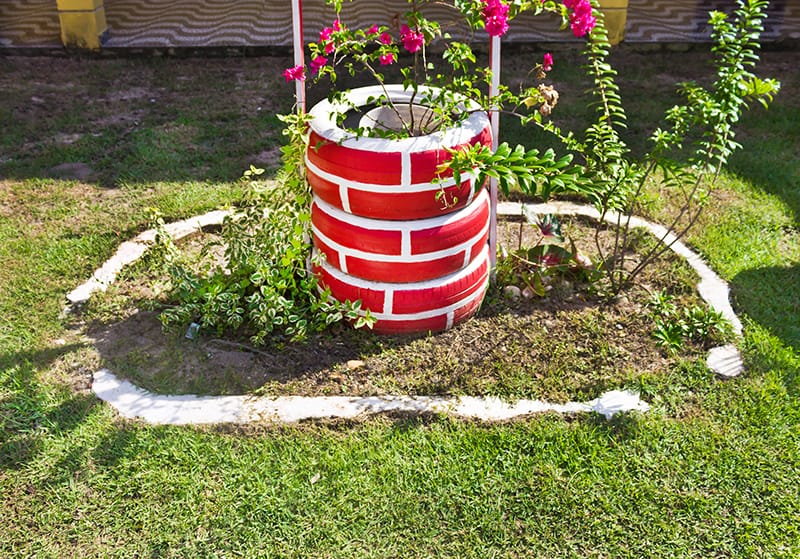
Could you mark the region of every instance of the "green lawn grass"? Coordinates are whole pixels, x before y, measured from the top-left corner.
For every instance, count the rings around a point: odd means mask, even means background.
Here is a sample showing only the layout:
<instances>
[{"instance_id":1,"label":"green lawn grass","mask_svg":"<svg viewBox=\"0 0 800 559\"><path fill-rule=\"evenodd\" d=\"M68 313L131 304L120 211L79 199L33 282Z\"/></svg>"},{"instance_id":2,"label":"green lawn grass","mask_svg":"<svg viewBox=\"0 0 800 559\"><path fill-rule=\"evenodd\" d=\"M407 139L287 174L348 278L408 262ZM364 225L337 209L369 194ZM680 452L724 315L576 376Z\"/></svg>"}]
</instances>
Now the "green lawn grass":
<instances>
[{"instance_id":1,"label":"green lawn grass","mask_svg":"<svg viewBox=\"0 0 800 559\"><path fill-rule=\"evenodd\" d=\"M639 390L652 407L650 413L615 418L546 416L491 425L433 417L385 417L362 422L322 422L291 426L154 427L120 419L82 386L85 343L66 329L60 316L66 293L86 279L122 242L148 226L149 208L155 207L171 220L237 201L241 193L237 178L247 161L281 141L277 120L257 106L289 110L289 93L276 73L289 59L181 60L78 60L7 58L0 76L0 414L0 557L797 557L800 553L800 411L797 374L800 369L800 256L798 178L800 77L794 69L796 53L767 53L785 88L768 113L758 109L744 120L743 151L736 155L705 220L689 240L733 286L734 303L746 322L742 347L748 371L741 378L723 382L695 362L640 380ZM636 122L675 102L671 87L650 76L691 77L704 67L702 54L627 54L621 57L622 93ZM89 165L96 176L86 182L50 178L51 167L76 160ZM580 114L585 107L569 98L573 87L561 89L565 116ZM107 120L123 112L141 120L136 126ZM57 133L81 135L70 145L56 139ZM631 140L639 150L644 134L634 129ZM134 98L116 100L123 91L135 91ZM149 111L150 98L164 107Z\"/></svg>"}]
</instances>

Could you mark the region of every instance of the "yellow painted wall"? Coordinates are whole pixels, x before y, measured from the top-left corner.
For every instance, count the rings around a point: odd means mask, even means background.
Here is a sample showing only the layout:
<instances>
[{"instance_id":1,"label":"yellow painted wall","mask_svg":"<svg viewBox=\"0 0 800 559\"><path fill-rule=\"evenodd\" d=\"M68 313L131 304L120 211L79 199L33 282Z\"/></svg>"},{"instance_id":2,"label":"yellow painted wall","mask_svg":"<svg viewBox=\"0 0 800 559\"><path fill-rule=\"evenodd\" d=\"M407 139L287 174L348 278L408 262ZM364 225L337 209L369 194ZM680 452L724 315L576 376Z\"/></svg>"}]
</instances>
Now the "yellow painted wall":
<instances>
[{"instance_id":1,"label":"yellow painted wall","mask_svg":"<svg viewBox=\"0 0 800 559\"><path fill-rule=\"evenodd\" d=\"M56 0L61 29L61 37L63 44L67 47L96 50L100 49L102 36L107 31L107 25L103 0Z\"/></svg>"}]
</instances>

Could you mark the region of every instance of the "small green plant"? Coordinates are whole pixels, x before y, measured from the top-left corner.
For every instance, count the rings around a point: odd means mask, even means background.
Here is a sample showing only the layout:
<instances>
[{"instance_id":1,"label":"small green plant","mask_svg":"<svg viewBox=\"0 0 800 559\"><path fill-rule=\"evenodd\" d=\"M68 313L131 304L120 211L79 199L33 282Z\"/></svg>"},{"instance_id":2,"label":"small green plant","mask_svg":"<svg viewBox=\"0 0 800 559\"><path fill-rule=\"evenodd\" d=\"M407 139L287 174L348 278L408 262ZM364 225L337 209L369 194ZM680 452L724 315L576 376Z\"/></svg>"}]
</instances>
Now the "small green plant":
<instances>
[{"instance_id":1,"label":"small green plant","mask_svg":"<svg viewBox=\"0 0 800 559\"><path fill-rule=\"evenodd\" d=\"M500 284L517 286L531 294L541 297L547 292L546 287L554 277L569 277L576 280L592 281L596 279L595 272L589 259L580 253L572 240L566 240L561 231L561 224L557 217L550 214L538 216L522 205L522 213L525 219L520 221L517 248L498 259L497 277ZM523 232L526 225L533 229L537 237L532 246L523 246Z\"/></svg>"},{"instance_id":2,"label":"small green plant","mask_svg":"<svg viewBox=\"0 0 800 559\"><path fill-rule=\"evenodd\" d=\"M338 321L349 320L358 328L372 325L374 321L369 312L361 312L360 301L339 302L330 296L329 289L322 290L309 266L311 262L309 189L302 173L305 123L301 114L285 117L290 142L284 149L284 166L273 185L260 181L263 170L251 166L241 178L249 184L242 206L225 218L221 230L221 243L224 249L224 263L205 271L196 271L164 230L163 220L157 218L157 242L165 256L166 270L172 283L172 299L176 302L161 313L164 326L198 324L201 330L219 333L244 330L254 345L264 345L269 339L294 341L305 338L309 332L319 331Z\"/></svg>"},{"instance_id":3,"label":"small green plant","mask_svg":"<svg viewBox=\"0 0 800 559\"><path fill-rule=\"evenodd\" d=\"M687 337L697 342L701 342L706 340L717 341L723 341L729 339L732 334L732 326L718 311L698 306L688 307L683 309L682 318L682 322L685 326L685 333Z\"/></svg>"},{"instance_id":4,"label":"small green plant","mask_svg":"<svg viewBox=\"0 0 800 559\"><path fill-rule=\"evenodd\" d=\"M653 335L659 347L672 354L678 352L683 348L686 341L690 341L705 346L715 343L727 341L732 335L732 326L718 311L696 305L680 310L675 298L664 291L659 291L651 294L647 304L651 310L655 326L653 331Z\"/></svg>"},{"instance_id":5,"label":"small green plant","mask_svg":"<svg viewBox=\"0 0 800 559\"><path fill-rule=\"evenodd\" d=\"M656 318L653 332L653 336L658 346L670 354L674 354L680 351L684 346L684 334L682 324L675 322L665 320L660 318Z\"/></svg>"}]
</instances>

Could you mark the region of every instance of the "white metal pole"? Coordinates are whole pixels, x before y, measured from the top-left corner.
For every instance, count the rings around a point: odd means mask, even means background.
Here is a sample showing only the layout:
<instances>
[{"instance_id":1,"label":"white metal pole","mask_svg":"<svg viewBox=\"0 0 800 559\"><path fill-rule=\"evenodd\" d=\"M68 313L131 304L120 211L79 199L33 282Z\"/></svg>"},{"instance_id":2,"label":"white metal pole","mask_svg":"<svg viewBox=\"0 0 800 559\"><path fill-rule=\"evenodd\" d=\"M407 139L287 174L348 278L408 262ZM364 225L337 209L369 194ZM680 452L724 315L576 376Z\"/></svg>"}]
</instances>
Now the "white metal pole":
<instances>
[{"instance_id":1,"label":"white metal pole","mask_svg":"<svg viewBox=\"0 0 800 559\"><path fill-rule=\"evenodd\" d=\"M302 14L302 0L292 0L293 34L293 40L294 62L295 66L304 66L304 44ZM296 80L296 104L298 112L304 113L306 109L305 81L301 80Z\"/></svg>"},{"instance_id":2,"label":"white metal pole","mask_svg":"<svg viewBox=\"0 0 800 559\"><path fill-rule=\"evenodd\" d=\"M490 260L492 279L494 279L494 272L497 260L497 217L498 195L498 182L493 177L490 181L490 198L491 202L490 223L489 239L490 247ZM492 36L490 44L490 68L492 75L489 91L490 97L499 94L501 65L501 41L499 36ZM500 114L496 107L490 113L490 119L492 131L492 149L496 150L499 143L499 128Z\"/></svg>"}]
</instances>

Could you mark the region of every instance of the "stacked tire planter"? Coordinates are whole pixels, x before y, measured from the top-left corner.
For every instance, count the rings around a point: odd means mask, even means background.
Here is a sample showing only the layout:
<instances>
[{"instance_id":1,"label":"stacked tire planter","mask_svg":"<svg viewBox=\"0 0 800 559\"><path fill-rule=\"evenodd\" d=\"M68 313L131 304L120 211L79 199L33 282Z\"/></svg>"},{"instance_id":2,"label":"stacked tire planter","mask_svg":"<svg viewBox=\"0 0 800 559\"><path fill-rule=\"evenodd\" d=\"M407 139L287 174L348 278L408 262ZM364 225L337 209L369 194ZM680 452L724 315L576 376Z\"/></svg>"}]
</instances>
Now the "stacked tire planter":
<instances>
[{"instance_id":1,"label":"stacked tire planter","mask_svg":"<svg viewBox=\"0 0 800 559\"><path fill-rule=\"evenodd\" d=\"M456 184L452 176L437 174L437 168L450 157L447 150L481 143L491 147L491 130L487 114L474 109L457 128L446 129L427 135L398 139L357 136L336 125L336 116L353 107L367 107L385 91L378 86L352 90L340 106L323 100L311 109L310 142L306 157L307 177L314 193L311 211L313 244L320 257L313 267L322 287L328 287L336 300L361 300L361 309L368 310L377 319L373 330L384 333L406 333L444 330L472 316L478 310L488 286L490 268L488 244L490 205L488 193L470 177ZM393 103L408 103L412 95L400 86L386 86Z\"/></svg>"}]
</instances>

